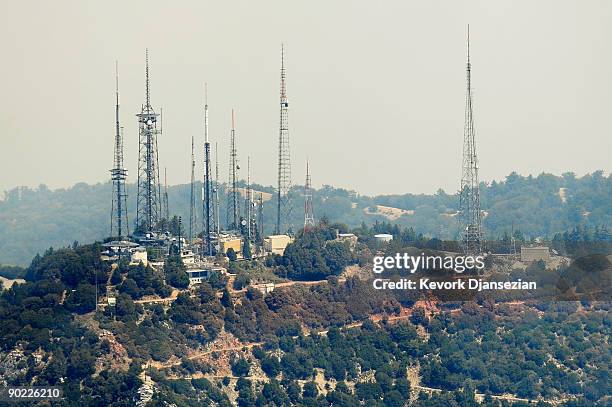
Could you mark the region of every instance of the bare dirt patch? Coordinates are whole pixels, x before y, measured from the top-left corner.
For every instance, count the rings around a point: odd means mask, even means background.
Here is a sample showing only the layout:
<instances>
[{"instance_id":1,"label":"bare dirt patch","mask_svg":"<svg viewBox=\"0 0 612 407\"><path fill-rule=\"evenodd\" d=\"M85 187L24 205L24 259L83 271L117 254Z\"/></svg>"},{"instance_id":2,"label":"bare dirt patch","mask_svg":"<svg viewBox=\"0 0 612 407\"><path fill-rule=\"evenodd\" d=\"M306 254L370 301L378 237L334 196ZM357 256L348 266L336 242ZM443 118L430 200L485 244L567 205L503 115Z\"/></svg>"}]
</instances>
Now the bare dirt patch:
<instances>
[{"instance_id":1,"label":"bare dirt patch","mask_svg":"<svg viewBox=\"0 0 612 407\"><path fill-rule=\"evenodd\" d=\"M371 207L365 208L364 211L366 214L373 215L381 215L385 217L390 220L396 220L405 215L414 215L414 210L408 210L392 207L380 205L375 205L375 210Z\"/></svg>"}]
</instances>

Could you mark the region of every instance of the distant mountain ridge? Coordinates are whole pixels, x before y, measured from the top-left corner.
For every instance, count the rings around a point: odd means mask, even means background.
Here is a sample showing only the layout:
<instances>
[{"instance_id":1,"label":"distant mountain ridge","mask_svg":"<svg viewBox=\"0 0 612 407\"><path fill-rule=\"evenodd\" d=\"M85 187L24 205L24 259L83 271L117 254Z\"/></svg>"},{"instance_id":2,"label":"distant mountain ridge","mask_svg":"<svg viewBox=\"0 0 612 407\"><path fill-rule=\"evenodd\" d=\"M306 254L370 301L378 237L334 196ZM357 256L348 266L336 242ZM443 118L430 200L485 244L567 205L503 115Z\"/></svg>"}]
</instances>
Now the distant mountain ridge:
<instances>
[{"instance_id":1,"label":"distant mountain ridge","mask_svg":"<svg viewBox=\"0 0 612 407\"><path fill-rule=\"evenodd\" d=\"M599 171L580 177L568 173L558 176L543 173L535 177L510 174L502 182L481 183L481 196L482 208L485 213L484 224L486 236L498 237L511 230L512 225L529 237L548 236L582 225L593 227L612 224L612 176ZM84 243L102 239L109 234L111 183L90 185L79 183L70 188L51 190L42 185L36 189L21 187L5 192L4 200L0 201L0 264L28 265L34 255L51 247L69 246L74 240ZM417 232L446 239L454 238L457 233L457 196L440 190L431 195L423 194L385 195L369 197L344 189L325 186L313 192L315 218L326 217L333 221L345 223L351 227L385 221L413 227ZM168 188L170 213L189 219L189 184L172 186ZM264 193L264 226L267 233L272 232L275 215L275 204L272 187L253 184L253 189ZM297 229L303 224L303 187L295 186L291 193L293 208L293 223ZM135 184L128 185L128 215L131 225L135 217ZM220 201L221 223L225 224L226 202L225 186L219 191ZM198 183L195 191L200 191L202 186Z\"/></svg>"}]
</instances>

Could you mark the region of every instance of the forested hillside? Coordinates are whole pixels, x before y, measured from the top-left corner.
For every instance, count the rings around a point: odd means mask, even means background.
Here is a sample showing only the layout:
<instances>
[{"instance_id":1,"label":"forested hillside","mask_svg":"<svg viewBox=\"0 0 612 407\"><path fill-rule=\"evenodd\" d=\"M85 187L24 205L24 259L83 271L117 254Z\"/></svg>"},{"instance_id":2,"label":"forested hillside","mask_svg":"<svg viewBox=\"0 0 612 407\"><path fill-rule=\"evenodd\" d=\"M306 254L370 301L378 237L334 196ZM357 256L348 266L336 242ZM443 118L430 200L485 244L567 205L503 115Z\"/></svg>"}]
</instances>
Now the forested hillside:
<instances>
[{"instance_id":1,"label":"forested hillside","mask_svg":"<svg viewBox=\"0 0 612 407\"><path fill-rule=\"evenodd\" d=\"M579 178L567 173L562 176L547 174L525 177L512 173L504 181L482 184L482 206L487 215L484 221L486 235L499 238L514 227L528 237L546 236L551 237L556 233L572 229L576 226L610 226L612 222L612 178L601 171ZM5 193L4 200L0 201L0 263L26 265L36 253L45 251L48 247L64 247L76 240L83 243L101 239L109 234L111 190L109 183L92 185L80 183L68 189L51 190L44 186L35 189L17 188ZM371 197L360 195L353 191L326 186L314 192L314 211L317 218L325 216L331 220L344 223L352 227L384 221L389 221L405 226L412 226L416 232L451 240L457 232L456 212L458 203L455 194L440 190L434 195L417 194L391 195ZM189 185L176 185L168 189L170 212L188 219ZM303 222L303 189L298 186L292 190L293 224L299 227ZM264 204L264 225L267 233L272 232L275 202L267 200ZM135 219L135 184L128 187L128 202L130 223ZM221 220L224 224L226 204L225 190L222 186L220 193ZM255 185L254 190L265 192L268 199L274 188ZM408 190L410 176L419 176L407 174L406 186L397 186ZM198 183L196 191L202 190Z\"/></svg>"},{"instance_id":2,"label":"forested hillside","mask_svg":"<svg viewBox=\"0 0 612 407\"><path fill-rule=\"evenodd\" d=\"M144 387L153 389L147 406L230 406L249 407L272 406L404 406L411 397L413 406L501 407L514 400L513 406L554 406L577 407L610 405L610 303L584 300L543 303L535 301L449 303L397 298L383 293L357 277L338 278L342 268L331 267L344 257L343 265L354 262L337 248L319 252L332 275L311 285L301 284L278 287L266 295L253 287L234 291L225 280L211 280L187 290L170 275L185 268L179 258L168 259L163 271L121 263L114 268L100 260L100 244L48 251L35 259L27 270L27 282L0 293L0 385L62 386L64 397L59 406L131 406L142 397ZM273 274L309 273L308 260L318 254L306 250L324 239L329 247L331 227L315 231L316 236L298 238L297 249L280 258L262 260ZM116 306L96 307L96 285L105 280L118 292ZM143 296L168 298L170 291L177 293L167 305L143 300ZM258 261L248 260L234 266L254 267Z\"/></svg>"}]
</instances>

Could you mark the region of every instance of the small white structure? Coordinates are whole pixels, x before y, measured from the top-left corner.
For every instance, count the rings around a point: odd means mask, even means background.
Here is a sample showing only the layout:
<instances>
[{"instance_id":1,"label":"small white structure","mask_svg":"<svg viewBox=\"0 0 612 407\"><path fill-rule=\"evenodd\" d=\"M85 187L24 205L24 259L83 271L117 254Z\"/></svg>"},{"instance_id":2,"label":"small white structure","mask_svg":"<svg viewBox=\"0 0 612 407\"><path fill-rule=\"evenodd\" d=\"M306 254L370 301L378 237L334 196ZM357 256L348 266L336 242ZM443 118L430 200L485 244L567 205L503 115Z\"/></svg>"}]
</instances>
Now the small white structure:
<instances>
[{"instance_id":1,"label":"small white structure","mask_svg":"<svg viewBox=\"0 0 612 407\"><path fill-rule=\"evenodd\" d=\"M338 233L336 238L335 240L342 242L348 242L349 246L352 250L355 248L358 241L358 239L356 235L352 233Z\"/></svg>"},{"instance_id":2,"label":"small white structure","mask_svg":"<svg viewBox=\"0 0 612 407\"><path fill-rule=\"evenodd\" d=\"M290 236L286 235L272 235L267 237L264 241L265 250L270 253L274 254L283 255L285 250L288 245L292 240Z\"/></svg>"},{"instance_id":3,"label":"small white structure","mask_svg":"<svg viewBox=\"0 0 612 407\"><path fill-rule=\"evenodd\" d=\"M192 250L186 249L182 249L181 252L181 258L184 264L186 265L190 265L195 264L195 255Z\"/></svg>"},{"instance_id":4,"label":"small white structure","mask_svg":"<svg viewBox=\"0 0 612 407\"><path fill-rule=\"evenodd\" d=\"M142 263L145 267L148 265L148 261L147 250L143 247L138 247L132 250L131 249L130 264L134 264L136 265L140 263Z\"/></svg>"},{"instance_id":5,"label":"small white structure","mask_svg":"<svg viewBox=\"0 0 612 407\"><path fill-rule=\"evenodd\" d=\"M544 246L527 247L521 246L521 261L527 263L541 260L546 261L550 261L550 252L548 247Z\"/></svg>"},{"instance_id":6,"label":"small white structure","mask_svg":"<svg viewBox=\"0 0 612 407\"><path fill-rule=\"evenodd\" d=\"M188 275L189 279L189 285L199 284L204 281L208 280L213 273L227 274L227 270L223 267L215 266L213 267L199 268L187 269L186 271Z\"/></svg>"},{"instance_id":7,"label":"small white structure","mask_svg":"<svg viewBox=\"0 0 612 407\"><path fill-rule=\"evenodd\" d=\"M374 237L377 244L387 243L393 240L393 235L389 234L376 234Z\"/></svg>"},{"instance_id":8,"label":"small white structure","mask_svg":"<svg viewBox=\"0 0 612 407\"><path fill-rule=\"evenodd\" d=\"M121 256L126 256L130 255L133 250L140 246L136 243L125 240L120 241L113 241L101 244L105 250L101 252L101 261L118 261Z\"/></svg>"},{"instance_id":9,"label":"small white structure","mask_svg":"<svg viewBox=\"0 0 612 407\"><path fill-rule=\"evenodd\" d=\"M275 285L274 283L263 283L261 284L253 285L254 288L258 290L263 294L265 295L270 293L274 291Z\"/></svg>"}]
</instances>

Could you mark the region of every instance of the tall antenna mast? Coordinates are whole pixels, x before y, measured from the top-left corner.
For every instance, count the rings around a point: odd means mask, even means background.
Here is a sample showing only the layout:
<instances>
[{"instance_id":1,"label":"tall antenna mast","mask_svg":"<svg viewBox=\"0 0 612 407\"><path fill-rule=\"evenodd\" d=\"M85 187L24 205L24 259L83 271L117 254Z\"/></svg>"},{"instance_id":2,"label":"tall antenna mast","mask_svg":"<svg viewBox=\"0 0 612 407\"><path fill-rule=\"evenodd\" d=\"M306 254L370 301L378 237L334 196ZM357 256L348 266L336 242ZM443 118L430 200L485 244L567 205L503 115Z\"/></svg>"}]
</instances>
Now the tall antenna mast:
<instances>
[{"instance_id":1,"label":"tall antenna mast","mask_svg":"<svg viewBox=\"0 0 612 407\"><path fill-rule=\"evenodd\" d=\"M214 191L215 195L214 200L214 207L215 231L218 237L220 233L221 224L220 223L219 195L219 190L220 186L219 179L219 159L218 148L218 144L216 141L215 146L215 186Z\"/></svg>"},{"instance_id":2,"label":"tall antenna mast","mask_svg":"<svg viewBox=\"0 0 612 407\"><path fill-rule=\"evenodd\" d=\"M111 237L117 236L120 241L122 237L129 235L129 226L127 216L127 198L126 187L127 171L124 167L123 148L123 135L119 115L120 107L119 98L118 75L118 62L115 61L116 86L115 127L114 165L110 172L113 185L113 195L111 213Z\"/></svg>"},{"instance_id":3,"label":"tall antenna mast","mask_svg":"<svg viewBox=\"0 0 612 407\"><path fill-rule=\"evenodd\" d=\"M305 195L304 218L304 229L310 228L315 226L315 221L314 219L312 195L311 178L309 170L309 163L307 159L306 172L306 177L304 195Z\"/></svg>"},{"instance_id":4,"label":"tall antenna mast","mask_svg":"<svg viewBox=\"0 0 612 407\"><path fill-rule=\"evenodd\" d=\"M234 111L232 108L232 124L230 142L230 162L229 185L227 209L227 228L230 230L238 229L239 225L239 208L237 184L237 171L239 168L237 157L235 138L235 120Z\"/></svg>"},{"instance_id":5,"label":"tall antenna mast","mask_svg":"<svg viewBox=\"0 0 612 407\"><path fill-rule=\"evenodd\" d=\"M250 242L251 239L252 225L253 224L252 219L252 206L253 202L252 197L252 193L250 181L250 155L247 158L247 183L245 196L246 194L245 203L245 210L247 226L247 238Z\"/></svg>"},{"instance_id":6,"label":"tall antenna mast","mask_svg":"<svg viewBox=\"0 0 612 407\"><path fill-rule=\"evenodd\" d=\"M150 88L149 71L148 48L146 54L145 85L146 90L145 97L145 105L142 106L141 113L137 114L139 125L139 150L138 173L138 184L137 203L136 226L139 233L146 233L157 229L160 216L161 193L159 182L159 170L158 159L157 136L162 132L157 129L157 115L154 111L150 103Z\"/></svg>"},{"instance_id":7,"label":"tall antenna mast","mask_svg":"<svg viewBox=\"0 0 612 407\"><path fill-rule=\"evenodd\" d=\"M193 240L194 234L194 230L196 226L197 221L196 206L197 205L196 200L197 202L195 187L195 169L196 165L195 158L195 145L193 134L191 140L191 168L190 191L190 208L189 231L189 242L191 245Z\"/></svg>"},{"instance_id":8,"label":"tall antenna mast","mask_svg":"<svg viewBox=\"0 0 612 407\"><path fill-rule=\"evenodd\" d=\"M211 232L214 227L215 219L211 212L213 210L212 205L212 190L214 189L212 185L211 159L210 154L210 145L208 131L208 113L207 90L207 86L205 83L205 96L204 119L204 136L205 140L204 147L204 197L203 216L204 220L203 241L203 254L211 256L213 254L211 238Z\"/></svg>"},{"instance_id":9,"label":"tall antenna mast","mask_svg":"<svg viewBox=\"0 0 612 407\"><path fill-rule=\"evenodd\" d=\"M284 62L284 44L281 47L281 72L280 95L280 118L279 141L278 176L277 199L277 205L276 234L287 233L292 233L291 216L291 204L289 194L291 187L291 170L288 121L288 101L286 89L286 72Z\"/></svg>"},{"instance_id":10,"label":"tall antenna mast","mask_svg":"<svg viewBox=\"0 0 612 407\"><path fill-rule=\"evenodd\" d=\"M464 253L471 255L477 255L481 253L483 241L482 220L480 202L478 168L478 164L476 152L471 80L470 42L469 29L468 24L467 43L466 83L466 99L464 129L463 156L460 197L460 220L462 247Z\"/></svg>"}]
</instances>

